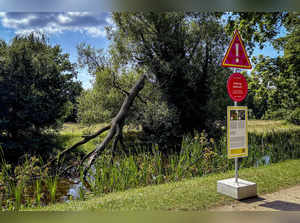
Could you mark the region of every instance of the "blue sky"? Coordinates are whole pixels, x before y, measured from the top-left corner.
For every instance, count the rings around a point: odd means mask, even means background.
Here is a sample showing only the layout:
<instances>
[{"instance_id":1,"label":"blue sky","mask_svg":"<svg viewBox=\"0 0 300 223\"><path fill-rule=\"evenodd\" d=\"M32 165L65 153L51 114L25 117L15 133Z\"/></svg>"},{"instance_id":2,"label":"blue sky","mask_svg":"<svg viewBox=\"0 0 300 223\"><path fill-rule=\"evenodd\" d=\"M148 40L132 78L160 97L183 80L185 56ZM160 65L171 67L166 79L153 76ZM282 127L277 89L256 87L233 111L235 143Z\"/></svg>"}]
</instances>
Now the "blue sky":
<instances>
[{"instance_id":1,"label":"blue sky","mask_svg":"<svg viewBox=\"0 0 300 223\"><path fill-rule=\"evenodd\" d=\"M106 12L35 12L31 13L27 12L20 12L16 13L10 12L0 12L0 38L8 42L17 34L27 34L33 31L37 31L46 33L51 44L59 44L61 47L64 53L69 53L71 62L77 62L77 54L76 47L79 43L84 42L96 48L108 48L109 42L106 37L104 27L112 23L110 13ZM272 48L271 44L266 44L266 47L262 50L256 47L253 54L255 56L262 54L266 56L274 57L278 55L278 52ZM91 77L88 75L86 70L79 70L78 79L82 81L84 88L91 87L90 83ZM282 31L280 35L284 35L284 31Z\"/></svg>"},{"instance_id":2,"label":"blue sky","mask_svg":"<svg viewBox=\"0 0 300 223\"><path fill-rule=\"evenodd\" d=\"M51 45L60 45L64 53L69 53L71 62L77 62L77 53L76 46L80 43L84 42L96 48L108 48L109 42L106 37L104 27L112 23L110 13L104 12L100 13L90 12L38 12L30 13L26 12L24 13L0 12L0 38L8 42L17 34L27 34L33 31L37 31L46 33ZM82 81L84 88L91 87L90 83L91 77L88 75L86 70L79 70L78 79Z\"/></svg>"}]
</instances>

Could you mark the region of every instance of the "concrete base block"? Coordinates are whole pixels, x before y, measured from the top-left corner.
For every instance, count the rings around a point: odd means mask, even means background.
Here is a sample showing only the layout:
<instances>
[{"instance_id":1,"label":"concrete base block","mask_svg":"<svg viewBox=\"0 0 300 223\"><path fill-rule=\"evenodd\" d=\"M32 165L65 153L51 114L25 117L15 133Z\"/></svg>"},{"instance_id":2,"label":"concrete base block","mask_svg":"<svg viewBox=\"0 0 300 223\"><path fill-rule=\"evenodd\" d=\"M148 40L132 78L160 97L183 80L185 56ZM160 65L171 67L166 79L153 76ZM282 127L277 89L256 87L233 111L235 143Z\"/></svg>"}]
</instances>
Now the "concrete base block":
<instances>
[{"instance_id":1,"label":"concrete base block","mask_svg":"<svg viewBox=\"0 0 300 223\"><path fill-rule=\"evenodd\" d=\"M235 182L235 178L231 178L227 179L221 180L217 182L217 192L231 197L235 199L239 200L243 199L257 196L257 187L256 183L251 182L244 180L238 178L238 183Z\"/></svg>"}]
</instances>

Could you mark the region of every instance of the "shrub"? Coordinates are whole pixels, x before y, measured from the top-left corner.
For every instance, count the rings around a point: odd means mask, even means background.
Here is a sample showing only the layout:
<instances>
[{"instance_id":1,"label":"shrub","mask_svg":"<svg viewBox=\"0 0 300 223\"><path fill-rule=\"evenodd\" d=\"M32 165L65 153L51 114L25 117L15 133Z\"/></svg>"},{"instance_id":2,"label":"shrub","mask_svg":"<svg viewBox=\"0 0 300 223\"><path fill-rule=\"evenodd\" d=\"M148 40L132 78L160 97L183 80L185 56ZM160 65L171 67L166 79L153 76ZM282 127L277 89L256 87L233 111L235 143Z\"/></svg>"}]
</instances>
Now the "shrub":
<instances>
[{"instance_id":1,"label":"shrub","mask_svg":"<svg viewBox=\"0 0 300 223\"><path fill-rule=\"evenodd\" d=\"M289 115L287 120L292 123L298 125L300 125L300 109L299 107L297 108L293 111L292 111L290 115Z\"/></svg>"},{"instance_id":2,"label":"shrub","mask_svg":"<svg viewBox=\"0 0 300 223\"><path fill-rule=\"evenodd\" d=\"M289 113L288 110L284 109L279 109L275 111L269 111L271 110L266 111L262 118L262 119L269 120L286 120L288 116Z\"/></svg>"}]
</instances>

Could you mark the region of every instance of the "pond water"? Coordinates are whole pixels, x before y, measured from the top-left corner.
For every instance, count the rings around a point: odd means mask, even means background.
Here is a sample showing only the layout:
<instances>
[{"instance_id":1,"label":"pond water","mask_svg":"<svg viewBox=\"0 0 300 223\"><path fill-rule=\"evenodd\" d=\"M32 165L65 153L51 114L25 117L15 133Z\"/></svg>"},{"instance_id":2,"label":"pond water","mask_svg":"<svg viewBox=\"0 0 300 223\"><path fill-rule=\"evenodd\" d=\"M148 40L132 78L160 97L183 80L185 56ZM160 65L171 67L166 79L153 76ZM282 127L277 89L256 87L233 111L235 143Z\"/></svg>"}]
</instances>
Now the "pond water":
<instances>
[{"instance_id":1,"label":"pond water","mask_svg":"<svg viewBox=\"0 0 300 223\"><path fill-rule=\"evenodd\" d=\"M76 183L75 182L72 184L70 184L70 187L68 191L67 195L64 196L64 200L67 201L71 200L68 198L72 197L72 199L79 199L80 197L80 190L82 187L84 191L85 190L87 189L83 186L82 182Z\"/></svg>"},{"instance_id":2,"label":"pond water","mask_svg":"<svg viewBox=\"0 0 300 223\"><path fill-rule=\"evenodd\" d=\"M68 179L62 178L58 180L57 195L58 200L62 202L67 202L71 200L75 200L80 198L80 193L79 195L80 187L82 187L82 183L78 180L80 179Z\"/></svg>"},{"instance_id":3,"label":"pond water","mask_svg":"<svg viewBox=\"0 0 300 223\"><path fill-rule=\"evenodd\" d=\"M256 161L256 167L263 165L269 165L270 163L270 157L271 159L270 155L266 155L260 158L260 159Z\"/></svg>"}]
</instances>

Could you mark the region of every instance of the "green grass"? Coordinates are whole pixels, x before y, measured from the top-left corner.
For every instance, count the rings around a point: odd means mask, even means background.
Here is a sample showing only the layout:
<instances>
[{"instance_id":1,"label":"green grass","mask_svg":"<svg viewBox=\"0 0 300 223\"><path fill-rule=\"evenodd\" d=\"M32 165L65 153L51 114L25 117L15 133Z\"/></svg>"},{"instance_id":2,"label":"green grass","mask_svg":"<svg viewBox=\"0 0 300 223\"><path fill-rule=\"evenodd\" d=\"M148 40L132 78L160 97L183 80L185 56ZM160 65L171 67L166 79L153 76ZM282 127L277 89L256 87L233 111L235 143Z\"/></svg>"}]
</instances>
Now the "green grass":
<instances>
[{"instance_id":1,"label":"green grass","mask_svg":"<svg viewBox=\"0 0 300 223\"><path fill-rule=\"evenodd\" d=\"M249 120L248 123L248 128L249 132L255 132L260 133L272 131L282 131L291 129L296 130L300 130L300 126L289 123L287 121L281 120Z\"/></svg>"},{"instance_id":2,"label":"green grass","mask_svg":"<svg viewBox=\"0 0 300 223\"><path fill-rule=\"evenodd\" d=\"M213 207L230 203L234 200L217 193L216 188L217 180L229 178L234 176L234 172L230 171L226 173L213 174L203 177L199 177L188 180L183 180L179 182L143 187L135 189L131 189L123 192L117 192L95 197L91 197L86 201L72 201L68 203L59 203L41 208L27 209L25 210L46 211L58 211L91 210L107 211L160 210L205 210ZM239 170L240 178L255 182L258 184L258 194L260 195L277 191L280 189L289 187L300 183L300 160L290 160L267 166L262 166L258 168L247 168Z\"/></svg>"}]
</instances>

